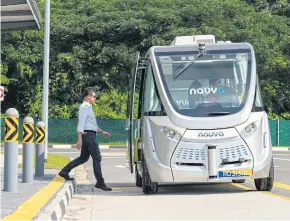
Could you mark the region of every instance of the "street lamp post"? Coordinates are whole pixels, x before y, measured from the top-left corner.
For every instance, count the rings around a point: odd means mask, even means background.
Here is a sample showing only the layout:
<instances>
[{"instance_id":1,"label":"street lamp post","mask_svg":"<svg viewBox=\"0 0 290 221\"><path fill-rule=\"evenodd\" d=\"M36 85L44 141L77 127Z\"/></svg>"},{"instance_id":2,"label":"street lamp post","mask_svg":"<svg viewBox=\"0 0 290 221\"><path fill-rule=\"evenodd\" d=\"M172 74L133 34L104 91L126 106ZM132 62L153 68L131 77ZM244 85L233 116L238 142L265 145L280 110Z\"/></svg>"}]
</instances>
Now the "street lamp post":
<instances>
[{"instance_id":1,"label":"street lamp post","mask_svg":"<svg viewBox=\"0 0 290 221\"><path fill-rule=\"evenodd\" d=\"M48 133L48 105L49 85L49 52L50 44L49 46L50 40L50 0L46 0L45 5L45 19L44 40L44 51L43 80L43 85L42 114L42 120L46 126L45 145L45 161L47 161Z\"/></svg>"}]
</instances>

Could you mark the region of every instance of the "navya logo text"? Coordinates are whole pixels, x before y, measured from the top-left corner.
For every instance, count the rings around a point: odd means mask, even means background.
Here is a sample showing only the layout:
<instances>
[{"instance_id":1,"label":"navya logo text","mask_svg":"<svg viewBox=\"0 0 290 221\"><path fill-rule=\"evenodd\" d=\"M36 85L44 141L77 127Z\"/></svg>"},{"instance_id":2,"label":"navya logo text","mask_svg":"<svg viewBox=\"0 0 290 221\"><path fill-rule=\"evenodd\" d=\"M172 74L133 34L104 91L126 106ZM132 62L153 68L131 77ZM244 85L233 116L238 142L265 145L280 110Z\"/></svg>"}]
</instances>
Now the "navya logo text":
<instances>
[{"instance_id":1,"label":"navya logo text","mask_svg":"<svg viewBox=\"0 0 290 221\"><path fill-rule=\"evenodd\" d=\"M199 138L203 138L214 137L224 137L224 133L221 131L219 132L200 132L198 135Z\"/></svg>"},{"instance_id":2,"label":"navya logo text","mask_svg":"<svg viewBox=\"0 0 290 221\"><path fill-rule=\"evenodd\" d=\"M210 87L212 88L206 87L205 88L201 88L195 89L194 88L190 89L190 95L195 94L208 94L212 92L213 94L220 93L218 94L223 94L224 92L224 88L218 87L220 88L216 88Z\"/></svg>"}]
</instances>

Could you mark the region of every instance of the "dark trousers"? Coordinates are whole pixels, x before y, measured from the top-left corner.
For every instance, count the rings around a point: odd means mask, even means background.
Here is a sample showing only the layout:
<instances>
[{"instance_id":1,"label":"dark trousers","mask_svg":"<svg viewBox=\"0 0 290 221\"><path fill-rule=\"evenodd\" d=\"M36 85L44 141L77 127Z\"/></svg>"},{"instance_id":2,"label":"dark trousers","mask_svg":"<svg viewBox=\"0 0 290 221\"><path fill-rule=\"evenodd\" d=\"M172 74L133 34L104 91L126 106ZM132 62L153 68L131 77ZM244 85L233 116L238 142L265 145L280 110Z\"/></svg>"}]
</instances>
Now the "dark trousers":
<instances>
[{"instance_id":1,"label":"dark trousers","mask_svg":"<svg viewBox=\"0 0 290 221\"><path fill-rule=\"evenodd\" d=\"M97 183L104 183L104 181L101 170L101 162L102 158L100 152L98 143L96 140L96 134L92 132L87 132L87 134L83 134L82 137L82 145L81 152L80 156L69 163L61 170L69 173L72 169L88 161L89 157L91 156L93 160L93 164L94 174L97 181Z\"/></svg>"}]
</instances>

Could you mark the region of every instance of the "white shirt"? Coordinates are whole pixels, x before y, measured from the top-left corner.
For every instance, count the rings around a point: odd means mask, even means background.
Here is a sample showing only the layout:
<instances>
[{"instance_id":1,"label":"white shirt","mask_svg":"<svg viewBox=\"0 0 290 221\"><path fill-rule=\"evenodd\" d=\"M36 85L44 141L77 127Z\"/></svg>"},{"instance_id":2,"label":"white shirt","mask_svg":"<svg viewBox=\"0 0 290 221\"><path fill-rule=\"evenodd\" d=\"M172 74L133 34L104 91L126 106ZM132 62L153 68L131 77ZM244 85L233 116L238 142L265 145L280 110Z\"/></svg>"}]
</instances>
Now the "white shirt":
<instances>
[{"instance_id":1,"label":"white shirt","mask_svg":"<svg viewBox=\"0 0 290 221\"><path fill-rule=\"evenodd\" d=\"M78 112L79 116L79 118L77 130L79 132L84 132L84 130L92 130L97 132L98 128L97 122L93 111L92 106L90 103L84 101L81 105Z\"/></svg>"}]
</instances>

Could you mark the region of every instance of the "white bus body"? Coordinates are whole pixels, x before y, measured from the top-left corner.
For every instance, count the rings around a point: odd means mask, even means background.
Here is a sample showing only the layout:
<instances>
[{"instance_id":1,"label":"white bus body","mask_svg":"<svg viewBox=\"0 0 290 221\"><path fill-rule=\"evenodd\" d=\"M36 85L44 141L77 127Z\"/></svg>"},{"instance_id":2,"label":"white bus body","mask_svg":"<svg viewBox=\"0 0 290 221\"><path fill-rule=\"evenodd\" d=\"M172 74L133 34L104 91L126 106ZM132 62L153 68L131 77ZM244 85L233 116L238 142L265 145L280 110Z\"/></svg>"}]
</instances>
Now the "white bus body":
<instances>
[{"instance_id":1,"label":"white bus body","mask_svg":"<svg viewBox=\"0 0 290 221\"><path fill-rule=\"evenodd\" d=\"M272 147L267 114L264 109L259 87L254 49L249 43L216 42L214 35L204 36L184 36L178 37L168 46L154 46L149 49L144 58L140 58L138 52L135 66L132 72L130 90L128 96L127 126L128 132L128 153L127 158L130 172L135 174L137 186L141 187L144 193L157 193L159 185L166 184L184 183L231 182L241 183L248 179L254 179L257 190L269 191L273 188L274 170L272 155ZM139 92L139 102L133 106L135 102L134 95Z\"/></svg>"}]
</instances>

